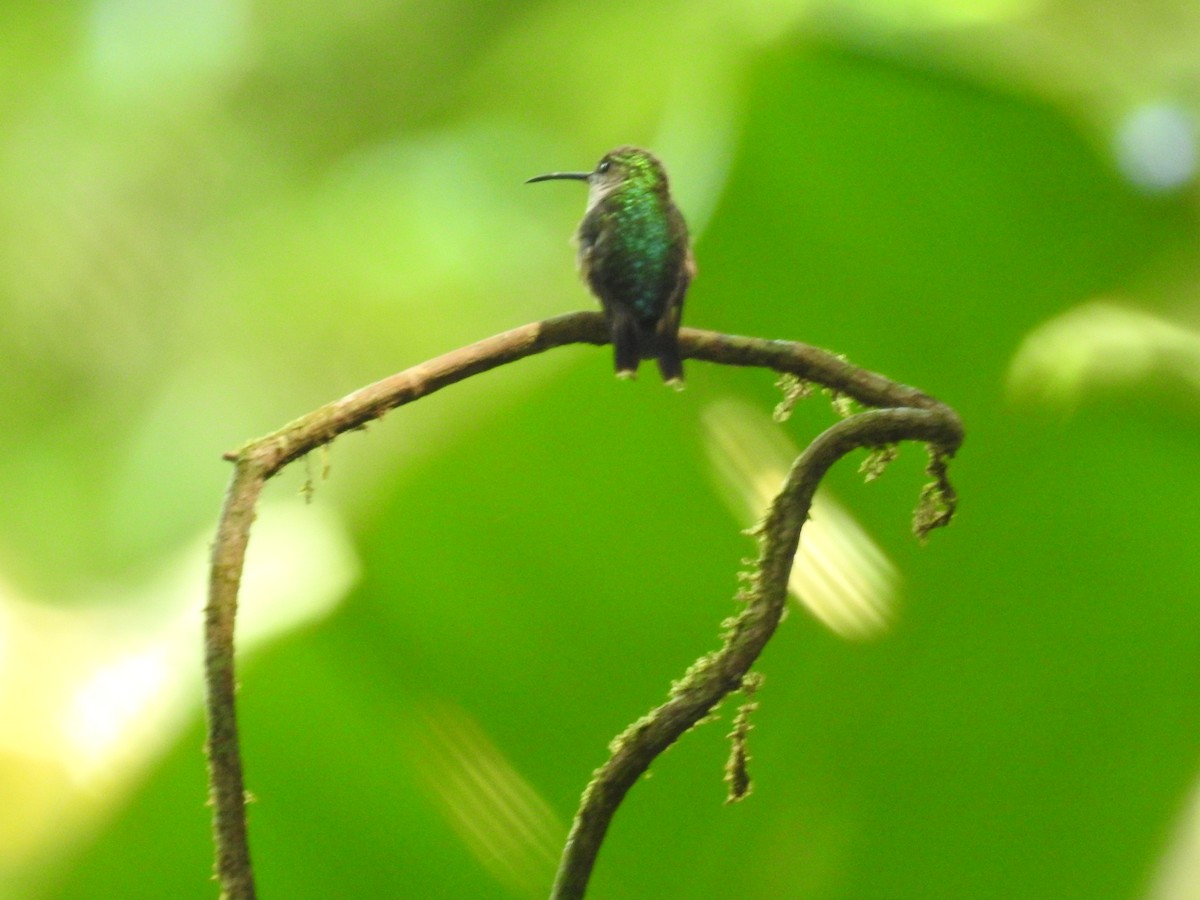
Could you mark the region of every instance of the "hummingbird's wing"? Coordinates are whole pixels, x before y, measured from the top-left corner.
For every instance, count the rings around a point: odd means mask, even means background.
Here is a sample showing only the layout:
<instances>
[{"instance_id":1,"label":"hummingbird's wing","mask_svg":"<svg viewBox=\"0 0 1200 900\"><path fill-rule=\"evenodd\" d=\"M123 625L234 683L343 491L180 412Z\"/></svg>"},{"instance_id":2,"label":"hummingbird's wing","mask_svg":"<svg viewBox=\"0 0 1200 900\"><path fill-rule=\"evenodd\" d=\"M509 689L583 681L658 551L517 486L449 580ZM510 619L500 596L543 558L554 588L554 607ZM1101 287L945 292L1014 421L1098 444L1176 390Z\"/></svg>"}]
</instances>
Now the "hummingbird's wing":
<instances>
[{"instance_id":1,"label":"hummingbird's wing","mask_svg":"<svg viewBox=\"0 0 1200 900\"><path fill-rule=\"evenodd\" d=\"M679 355L678 344L678 335L685 296L696 269L693 255L688 247L686 256L679 268L679 275L674 288L655 327L655 350L659 368L665 383L674 385L681 389L684 379L682 362Z\"/></svg>"},{"instance_id":2,"label":"hummingbird's wing","mask_svg":"<svg viewBox=\"0 0 1200 900\"><path fill-rule=\"evenodd\" d=\"M605 249L599 245L606 239L601 215L588 214L581 222L576 234L578 267L581 277L599 301L609 320L612 345L614 349L614 367L618 378L630 378L635 376L642 356L640 328L632 310L623 304L610 302L599 277L601 273L596 267L599 254Z\"/></svg>"},{"instance_id":3,"label":"hummingbird's wing","mask_svg":"<svg viewBox=\"0 0 1200 900\"><path fill-rule=\"evenodd\" d=\"M577 262L579 271L585 282L589 282L589 273L592 267L592 259L596 244L601 234L601 222L599 216L585 215L576 233L577 253Z\"/></svg>"}]
</instances>

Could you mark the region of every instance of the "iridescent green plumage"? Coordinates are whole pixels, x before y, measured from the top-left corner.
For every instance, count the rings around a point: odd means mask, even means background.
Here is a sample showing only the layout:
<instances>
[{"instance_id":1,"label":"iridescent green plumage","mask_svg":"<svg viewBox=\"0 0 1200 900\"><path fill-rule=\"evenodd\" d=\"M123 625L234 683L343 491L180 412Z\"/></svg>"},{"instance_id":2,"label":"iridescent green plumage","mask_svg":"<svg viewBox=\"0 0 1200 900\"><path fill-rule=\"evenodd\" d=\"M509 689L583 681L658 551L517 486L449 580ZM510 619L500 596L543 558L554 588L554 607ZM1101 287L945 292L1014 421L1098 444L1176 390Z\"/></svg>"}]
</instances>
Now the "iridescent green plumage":
<instances>
[{"instance_id":1,"label":"iridescent green plumage","mask_svg":"<svg viewBox=\"0 0 1200 900\"><path fill-rule=\"evenodd\" d=\"M579 267L584 279L600 301L610 321L618 377L633 377L642 358L656 357L665 382L682 385L683 373L677 345L677 335L684 298L695 269L685 221L670 197L668 179L660 162L650 152L632 147L621 147L608 153L591 173L555 173L535 177L529 181L560 179L586 180L589 184L588 206L577 233Z\"/></svg>"}]
</instances>

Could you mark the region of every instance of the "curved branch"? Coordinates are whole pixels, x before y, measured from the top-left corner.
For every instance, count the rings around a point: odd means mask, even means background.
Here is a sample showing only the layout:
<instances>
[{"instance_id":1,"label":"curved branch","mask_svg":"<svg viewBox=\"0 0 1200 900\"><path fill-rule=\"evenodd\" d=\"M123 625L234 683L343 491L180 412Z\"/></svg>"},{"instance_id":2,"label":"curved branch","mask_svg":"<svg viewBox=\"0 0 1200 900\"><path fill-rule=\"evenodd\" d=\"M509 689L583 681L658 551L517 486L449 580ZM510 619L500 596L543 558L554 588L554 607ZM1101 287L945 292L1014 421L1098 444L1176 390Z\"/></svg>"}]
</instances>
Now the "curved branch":
<instances>
[{"instance_id":1,"label":"curved branch","mask_svg":"<svg viewBox=\"0 0 1200 900\"><path fill-rule=\"evenodd\" d=\"M252 460L240 460L228 490L212 552L208 603L205 612L205 677L208 724L207 752L210 772L210 803L212 807L216 877L222 888L222 897L231 900L254 900L255 892L245 821L245 794L236 718L236 683L234 667L234 624L249 532L265 477Z\"/></svg>"},{"instance_id":2,"label":"curved branch","mask_svg":"<svg viewBox=\"0 0 1200 900\"><path fill-rule=\"evenodd\" d=\"M955 411L926 394L854 366L832 353L799 343L733 336L683 327L678 337L682 357L729 365L764 367L826 386L865 405L884 408L858 414L829 428L799 457L760 530L760 556L745 610L733 621L720 650L699 660L673 690L667 702L632 726L614 742L614 754L589 785L565 850L553 894L558 898L581 897L611 817L630 786L655 757L732 691L737 690L780 620L792 558L817 484L831 464L855 448L919 439L931 445L932 500L919 531L946 524L953 512L954 495L945 476L945 463L962 442L962 425ZM394 409L477 374L565 344L608 344L610 331L601 312L577 312L522 326L443 355L372 384L308 414L225 456L236 464L213 547L205 632L206 706L208 718L208 751L217 877L226 900L254 900L255 890L246 829L244 784L236 721L234 650L234 624L244 561L256 505L265 482L289 463Z\"/></svg>"},{"instance_id":3,"label":"curved branch","mask_svg":"<svg viewBox=\"0 0 1200 900\"><path fill-rule=\"evenodd\" d=\"M610 822L623 797L659 754L713 710L729 694L739 689L778 625L786 602L789 578L800 535L819 483L834 462L856 449L912 440L940 443L954 439L953 431L936 411L900 408L863 412L833 425L810 444L793 465L783 487L756 531L760 546L749 590L742 596L748 603L726 631L721 649L698 660L672 689L669 700L628 728L612 745L612 757L598 770L586 790L563 854L552 894L552 900L583 898L594 862Z\"/></svg>"}]
</instances>

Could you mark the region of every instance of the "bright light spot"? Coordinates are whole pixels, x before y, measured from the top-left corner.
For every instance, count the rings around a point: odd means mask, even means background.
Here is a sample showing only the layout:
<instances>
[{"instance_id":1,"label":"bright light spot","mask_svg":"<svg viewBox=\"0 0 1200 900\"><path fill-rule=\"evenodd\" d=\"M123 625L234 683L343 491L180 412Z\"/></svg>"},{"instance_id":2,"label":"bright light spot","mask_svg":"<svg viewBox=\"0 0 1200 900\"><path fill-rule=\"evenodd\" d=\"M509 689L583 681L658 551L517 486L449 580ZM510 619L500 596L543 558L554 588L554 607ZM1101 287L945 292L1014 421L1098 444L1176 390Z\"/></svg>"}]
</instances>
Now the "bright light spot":
<instances>
[{"instance_id":1,"label":"bright light spot","mask_svg":"<svg viewBox=\"0 0 1200 900\"><path fill-rule=\"evenodd\" d=\"M203 85L231 71L244 60L249 44L250 14L245 0L194 0L188 3L162 3L155 0L96 0L93 6L89 32L91 59L98 82L111 93L141 96L148 92L161 92L164 86Z\"/></svg>"},{"instance_id":2,"label":"bright light spot","mask_svg":"<svg viewBox=\"0 0 1200 900\"><path fill-rule=\"evenodd\" d=\"M68 758L74 757L73 774L82 781L95 777L119 754L130 751L126 738L139 732L143 716L162 693L171 676L170 664L160 647L122 657L110 664L101 666L80 685L65 710L62 726L67 745L64 749Z\"/></svg>"},{"instance_id":3,"label":"bright light spot","mask_svg":"<svg viewBox=\"0 0 1200 900\"><path fill-rule=\"evenodd\" d=\"M311 621L317 620L332 612L358 577L358 563L353 549L336 516L325 506L298 502L264 505L256 522L247 555L239 601L238 631L240 648L250 647Z\"/></svg>"},{"instance_id":4,"label":"bright light spot","mask_svg":"<svg viewBox=\"0 0 1200 900\"><path fill-rule=\"evenodd\" d=\"M1185 186L1194 177L1197 163L1196 122L1186 110L1178 106L1156 104L1143 106L1132 111L1119 126L1114 137L1116 157L1121 170L1133 184L1149 192L1165 192Z\"/></svg>"},{"instance_id":5,"label":"bright light spot","mask_svg":"<svg viewBox=\"0 0 1200 900\"><path fill-rule=\"evenodd\" d=\"M1011 397L1070 410L1087 390L1108 384L1123 384L1140 381L1156 371L1169 373L1200 390L1200 333L1144 312L1098 301L1080 306L1042 324L1026 336L1009 366L1008 383Z\"/></svg>"},{"instance_id":6,"label":"bright light spot","mask_svg":"<svg viewBox=\"0 0 1200 900\"><path fill-rule=\"evenodd\" d=\"M4 593L4 586L0 584L0 685L4 684L8 677L7 669L11 661L11 645L13 627L12 614L8 608L8 604L14 599Z\"/></svg>"},{"instance_id":7,"label":"bright light spot","mask_svg":"<svg viewBox=\"0 0 1200 900\"><path fill-rule=\"evenodd\" d=\"M203 605L211 534L207 528L177 559L169 561L151 582L66 607L35 603L15 596L0 583L0 781L6 802L0 803L0 894L6 875L49 848L64 846L64 834L77 834L96 824L196 714L201 691ZM357 578L357 560L337 517L320 506L296 501L263 505L252 539L242 594L246 628L238 627L240 653L331 611Z\"/></svg>"},{"instance_id":8,"label":"bright light spot","mask_svg":"<svg viewBox=\"0 0 1200 900\"><path fill-rule=\"evenodd\" d=\"M841 637L858 640L873 638L885 632L894 618L899 576L895 566L856 520L822 488L814 499L809 521L804 527L789 581L789 588L810 613ZM712 405L705 413L709 452L719 486L736 515L751 521L759 519L781 486L799 450L787 440L768 416L731 401Z\"/></svg>"},{"instance_id":9,"label":"bright light spot","mask_svg":"<svg viewBox=\"0 0 1200 900\"><path fill-rule=\"evenodd\" d=\"M864 30L884 28L911 31L982 26L1008 22L1033 15L1046 5L1045 0L851 0L834 6L833 14L844 16Z\"/></svg>"},{"instance_id":10,"label":"bright light spot","mask_svg":"<svg viewBox=\"0 0 1200 900\"><path fill-rule=\"evenodd\" d=\"M1146 894L1147 900L1194 900L1200 896L1200 779L1194 783L1185 808L1177 823L1160 860L1152 887Z\"/></svg>"},{"instance_id":11,"label":"bright light spot","mask_svg":"<svg viewBox=\"0 0 1200 900\"><path fill-rule=\"evenodd\" d=\"M405 745L428 791L432 794L444 817L473 854L493 876L515 894L536 896L552 878L562 837L566 830L537 791L518 773L480 727L464 711L442 703L422 710L421 728L414 741Z\"/></svg>"},{"instance_id":12,"label":"bright light spot","mask_svg":"<svg viewBox=\"0 0 1200 900\"><path fill-rule=\"evenodd\" d=\"M789 580L789 588L815 616L840 636L851 639L867 639L883 633L890 627L894 614L895 587L898 577L895 567L853 517L822 488L814 499L810 519L805 527Z\"/></svg>"}]
</instances>

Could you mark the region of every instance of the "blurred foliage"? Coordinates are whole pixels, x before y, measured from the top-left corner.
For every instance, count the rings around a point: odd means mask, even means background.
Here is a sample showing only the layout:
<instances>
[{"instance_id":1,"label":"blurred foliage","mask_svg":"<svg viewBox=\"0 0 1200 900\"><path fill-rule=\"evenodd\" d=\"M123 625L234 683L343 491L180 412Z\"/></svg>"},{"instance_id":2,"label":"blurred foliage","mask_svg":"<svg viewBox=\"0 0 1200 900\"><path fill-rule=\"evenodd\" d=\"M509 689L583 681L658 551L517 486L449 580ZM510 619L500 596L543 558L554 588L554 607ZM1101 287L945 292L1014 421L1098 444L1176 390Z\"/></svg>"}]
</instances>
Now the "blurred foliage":
<instances>
[{"instance_id":1,"label":"blurred foliage","mask_svg":"<svg viewBox=\"0 0 1200 900\"><path fill-rule=\"evenodd\" d=\"M767 651L750 742L753 796L727 808L722 775L733 704L659 760L617 816L595 873L594 897L1000 898L1187 898L1200 891L1200 851L1186 836L1200 818L1200 576L1196 575L1198 364L1196 124L1200 109L1200 7L1180 0L1106 3L942 0L719 3L279 3L98 0L87 5L9 4L0 15L0 352L6 429L0 483L0 895L24 898L212 897L198 670L205 553L228 470L220 453L367 382L502 329L593 302L574 278L568 237L584 206L578 187L526 189L521 180L542 171L585 167L618 143L650 145L664 158L696 237L699 271L684 318L694 326L816 343L951 402L967 421L967 443L951 471L963 502L958 520L920 549L907 532L925 455L911 446L869 487L847 464L830 475L833 490L900 576L902 596L882 637L849 642L796 607ZM569 348L478 378L396 413L273 483L252 547L240 695L255 857L263 897L536 897L545 895L577 798L612 735L660 700L729 614L755 496L714 465L712 410L739 404L725 447L801 445L834 415L814 396L782 427L768 424L779 395L770 375L691 364L686 394L611 380L608 349ZM313 507L295 496L313 479Z\"/></svg>"}]
</instances>

